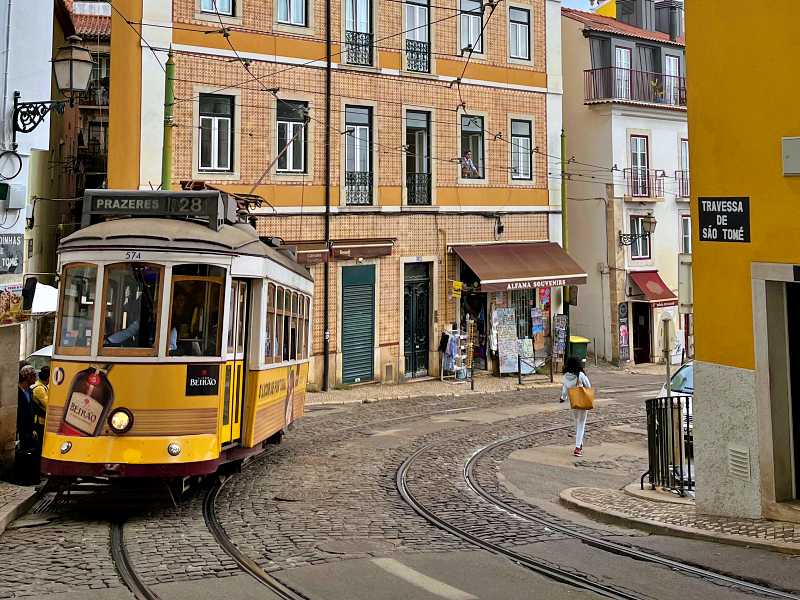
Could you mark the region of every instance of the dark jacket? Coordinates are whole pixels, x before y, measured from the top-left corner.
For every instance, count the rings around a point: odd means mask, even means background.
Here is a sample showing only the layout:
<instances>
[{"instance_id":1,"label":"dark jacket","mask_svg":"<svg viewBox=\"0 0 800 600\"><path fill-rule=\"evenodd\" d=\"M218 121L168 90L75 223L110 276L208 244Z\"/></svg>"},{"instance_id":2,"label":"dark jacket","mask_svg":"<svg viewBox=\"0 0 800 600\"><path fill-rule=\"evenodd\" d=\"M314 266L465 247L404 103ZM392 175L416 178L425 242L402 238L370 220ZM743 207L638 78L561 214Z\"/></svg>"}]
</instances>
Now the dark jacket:
<instances>
[{"instance_id":1,"label":"dark jacket","mask_svg":"<svg viewBox=\"0 0 800 600\"><path fill-rule=\"evenodd\" d=\"M34 414L30 392L26 393L18 387L17 425L17 437L20 443L21 449L28 449L34 446L33 434Z\"/></svg>"}]
</instances>

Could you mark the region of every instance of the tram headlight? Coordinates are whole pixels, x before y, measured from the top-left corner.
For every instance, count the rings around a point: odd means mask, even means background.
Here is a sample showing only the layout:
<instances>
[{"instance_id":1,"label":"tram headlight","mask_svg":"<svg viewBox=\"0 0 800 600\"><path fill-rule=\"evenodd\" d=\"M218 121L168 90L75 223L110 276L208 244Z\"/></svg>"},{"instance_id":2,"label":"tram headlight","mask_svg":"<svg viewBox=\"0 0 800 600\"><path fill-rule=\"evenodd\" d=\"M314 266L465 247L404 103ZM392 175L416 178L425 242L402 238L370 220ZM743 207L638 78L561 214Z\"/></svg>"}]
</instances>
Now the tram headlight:
<instances>
[{"instance_id":1,"label":"tram headlight","mask_svg":"<svg viewBox=\"0 0 800 600\"><path fill-rule=\"evenodd\" d=\"M60 452L62 455L68 453L71 449L73 444L69 441L64 441L60 446Z\"/></svg>"},{"instance_id":2,"label":"tram headlight","mask_svg":"<svg viewBox=\"0 0 800 600\"><path fill-rule=\"evenodd\" d=\"M124 408L118 408L111 412L108 419L108 425L113 432L117 434L123 434L129 431L133 424L133 416L131 412Z\"/></svg>"},{"instance_id":3,"label":"tram headlight","mask_svg":"<svg viewBox=\"0 0 800 600\"><path fill-rule=\"evenodd\" d=\"M180 444L176 443L177 442L173 442L168 445L167 449L168 453L172 456L178 456L181 452L182 448L181 448Z\"/></svg>"}]
</instances>

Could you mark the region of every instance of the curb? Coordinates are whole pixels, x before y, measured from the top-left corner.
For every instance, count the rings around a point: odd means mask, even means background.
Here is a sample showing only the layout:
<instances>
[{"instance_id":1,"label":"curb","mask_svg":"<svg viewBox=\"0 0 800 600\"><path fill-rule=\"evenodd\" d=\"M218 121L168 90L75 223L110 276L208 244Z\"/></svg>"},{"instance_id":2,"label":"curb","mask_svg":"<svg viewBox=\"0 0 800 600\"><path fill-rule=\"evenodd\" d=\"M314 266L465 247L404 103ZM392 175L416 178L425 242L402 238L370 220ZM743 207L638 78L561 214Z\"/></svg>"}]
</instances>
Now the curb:
<instances>
[{"instance_id":1,"label":"curb","mask_svg":"<svg viewBox=\"0 0 800 600\"><path fill-rule=\"evenodd\" d=\"M567 488L559 493L560 502L569 507L598 518L604 522L631 527L653 533L721 543L736 546L769 550L794 555L800 555L800 544L772 541L731 534L719 533L697 528L675 525L649 519L639 518L614 510L601 508L596 505L579 500L572 496L572 491L579 488Z\"/></svg>"},{"instance_id":2,"label":"curb","mask_svg":"<svg viewBox=\"0 0 800 600\"><path fill-rule=\"evenodd\" d=\"M4 532L8 525L18 518L22 516L30 510L42 496L41 488L35 489L26 497L22 499L0 514L0 535Z\"/></svg>"}]
</instances>

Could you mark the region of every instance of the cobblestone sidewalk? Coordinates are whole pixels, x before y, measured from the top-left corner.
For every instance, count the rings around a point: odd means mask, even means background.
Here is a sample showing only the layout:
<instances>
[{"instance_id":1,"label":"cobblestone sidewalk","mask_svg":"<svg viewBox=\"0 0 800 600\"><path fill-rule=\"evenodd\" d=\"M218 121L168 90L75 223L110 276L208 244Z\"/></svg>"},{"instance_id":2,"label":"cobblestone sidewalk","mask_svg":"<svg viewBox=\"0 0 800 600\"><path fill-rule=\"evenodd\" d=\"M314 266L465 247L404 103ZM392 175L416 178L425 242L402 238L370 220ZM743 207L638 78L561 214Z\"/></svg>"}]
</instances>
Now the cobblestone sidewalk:
<instances>
[{"instance_id":1,"label":"cobblestone sidewalk","mask_svg":"<svg viewBox=\"0 0 800 600\"><path fill-rule=\"evenodd\" d=\"M800 553L800 524L762 519L740 519L698 514L693 503L677 503L642 499L619 490L580 487L563 490L560 495L561 500L567 504L580 509L651 528L665 529L724 542L769 548Z\"/></svg>"},{"instance_id":2,"label":"cobblestone sidewalk","mask_svg":"<svg viewBox=\"0 0 800 600\"><path fill-rule=\"evenodd\" d=\"M0 534L4 531L8 524L25 512L35 501L36 493L36 489L32 487L19 486L2 481L0 481Z\"/></svg>"},{"instance_id":3,"label":"cobblestone sidewalk","mask_svg":"<svg viewBox=\"0 0 800 600\"><path fill-rule=\"evenodd\" d=\"M480 375L476 373L473 391L469 381L457 381L450 379L442 381L437 378L424 379L400 384L371 384L332 390L325 392L307 393L306 405L365 403L387 400L398 400L422 397L457 396L472 394L485 394L551 386L560 387L560 375L555 376L556 384L551 384L548 375L531 375L523 377L523 382L520 386L516 375L510 376L496 377L486 374Z\"/></svg>"}]
</instances>

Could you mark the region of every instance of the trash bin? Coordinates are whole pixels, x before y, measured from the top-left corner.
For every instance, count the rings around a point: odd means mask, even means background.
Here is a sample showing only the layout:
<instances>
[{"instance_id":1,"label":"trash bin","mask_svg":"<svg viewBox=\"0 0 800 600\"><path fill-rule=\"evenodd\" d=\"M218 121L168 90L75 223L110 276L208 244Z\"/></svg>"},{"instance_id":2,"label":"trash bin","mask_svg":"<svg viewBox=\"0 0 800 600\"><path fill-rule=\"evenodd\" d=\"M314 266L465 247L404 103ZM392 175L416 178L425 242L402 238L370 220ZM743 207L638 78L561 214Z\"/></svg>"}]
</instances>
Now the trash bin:
<instances>
[{"instance_id":1,"label":"trash bin","mask_svg":"<svg viewBox=\"0 0 800 600\"><path fill-rule=\"evenodd\" d=\"M569 355L579 359L585 362L588 354L588 345L591 341L585 337L570 335L570 344Z\"/></svg>"}]
</instances>

